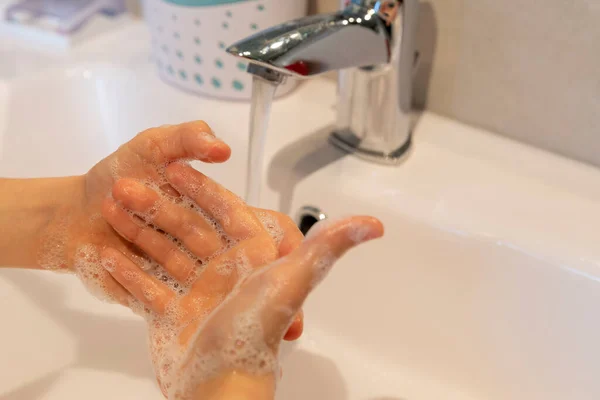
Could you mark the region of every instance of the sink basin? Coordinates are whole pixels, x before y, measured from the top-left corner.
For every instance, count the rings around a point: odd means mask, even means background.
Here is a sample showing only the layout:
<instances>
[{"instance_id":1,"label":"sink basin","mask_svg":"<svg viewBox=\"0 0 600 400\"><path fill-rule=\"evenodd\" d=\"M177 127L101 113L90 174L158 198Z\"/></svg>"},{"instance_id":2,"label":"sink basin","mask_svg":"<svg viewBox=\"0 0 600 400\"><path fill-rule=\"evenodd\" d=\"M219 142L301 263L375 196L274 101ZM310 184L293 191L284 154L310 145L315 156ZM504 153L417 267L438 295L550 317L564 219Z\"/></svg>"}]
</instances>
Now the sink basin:
<instances>
[{"instance_id":1,"label":"sink basin","mask_svg":"<svg viewBox=\"0 0 600 400\"><path fill-rule=\"evenodd\" d=\"M305 82L294 94L275 102L264 164L263 206L295 215L303 206L316 206L332 218L349 214L372 214L384 220L387 237L368 244L345 257L306 304L306 331L301 340L283 347L284 373L278 399L378 400L552 400L600 398L600 247L596 238L600 219L600 172L595 169L426 112L417 124L412 152L400 167L380 167L347 155L327 144L328 124L334 119L335 85L325 79ZM226 165L194 165L239 194L244 192L249 105L197 98L161 83L150 64L141 61L137 65L113 63L78 63L4 81L0 87L0 176L26 177L80 174L139 131L152 126L206 118L217 134L233 146L233 157ZM160 399L147 356L144 323L127 310L98 302L87 294L75 278L45 272L2 270L0 274L0 313L4 316L0 348L0 399L80 399L82 392L89 400L113 398Z\"/></svg>"}]
</instances>

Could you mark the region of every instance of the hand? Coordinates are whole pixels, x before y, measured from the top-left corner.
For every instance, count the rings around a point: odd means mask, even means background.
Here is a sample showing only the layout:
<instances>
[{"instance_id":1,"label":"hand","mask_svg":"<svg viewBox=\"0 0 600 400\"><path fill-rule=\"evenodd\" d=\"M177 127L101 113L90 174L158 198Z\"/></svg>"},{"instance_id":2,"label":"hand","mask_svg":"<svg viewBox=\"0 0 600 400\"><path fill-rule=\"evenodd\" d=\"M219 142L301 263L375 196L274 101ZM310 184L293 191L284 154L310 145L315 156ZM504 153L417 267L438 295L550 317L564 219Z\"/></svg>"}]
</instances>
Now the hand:
<instances>
[{"instance_id":1,"label":"hand","mask_svg":"<svg viewBox=\"0 0 600 400\"><path fill-rule=\"evenodd\" d=\"M129 305L130 294L99 265L99 255L102 248L109 246L117 249L130 258L145 262L147 257L136 246L125 240L101 218L102 204L120 178L134 179L163 189L168 192L172 189L167 182L164 171L167 164L182 159L194 159L209 163L225 162L230 156L230 148L223 142L215 137L206 123L199 121L172 126L165 126L144 131L95 166L84 177L62 178L60 189L51 190L59 185L54 181L47 183L46 196L53 196L55 191L68 193L68 198L53 211L49 222L44 224L36 249L39 254L36 265L45 269L74 271L87 286L99 297ZM284 232L283 251L289 251L299 241L297 228L280 213L268 213L274 220L279 221ZM8 261L17 266L30 264L28 259L20 263L13 258ZM288 250L284 246L291 246Z\"/></svg>"},{"instance_id":2,"label":"hand","mask_svg":"<svg viewBox=\"0 0 600 400\"><path fill-rule=\"evenodd\" d=\"M188 270L185 266L178 271L172 270L171 274L186 277L185 292L181 296L175 290L139 268L136 263L118 251L107 248L103 255L103 263L112 276L131 292L137 300L149 308L154 361L163 391L171 399L223 399L227 398L254 399L253 393L270 399L273 395L275 378L279 372L278 359L279 344L311 290L324 278L334 262L348 250L358 244L381 236L384 229L378 220L368 217L355 217L317 227L301 246L285 257L263 268L256 270L268 257L272 259L275 251L271 242L263 233L242 241L208 263L200 274L189 279ZM198 299L204 312L190 316L189 309L194 309L192 299ZM232 261L237 274L220 274L224 270L229 270ZM236 261L243 252L246 257L244 262ZM215 289L207 291L209 282ZM249 274L238 272L252 270Z\"/></svg>"},{"instance_id":3,"label":"hand","mask_svg":"<svg viewBox=\"0 0 600 400\"><path fill-rule=\"evenodd\" d=\"M120 250L108 248L103 253L103 264L113 277L147 308L137 307L150 318L151 348L159 382L163 382L172 364L165 362L167 351L173 344L184 347L205 317L215 309L231 291L236 284L256 268L266 265L289 253L299 245L303 237L299 231L293 231L289 218L251 209L242 200L187 164L173 163L166 167L165 176L170 186L169 193L131 179L120 179L112 190L113 198L106 198L103 205L103 216L112 227L157 263L151 264L126 256ZM286 339L296 339L302 332L302 320L299 314L287 333Z\"/></svg>"}]
</instances>

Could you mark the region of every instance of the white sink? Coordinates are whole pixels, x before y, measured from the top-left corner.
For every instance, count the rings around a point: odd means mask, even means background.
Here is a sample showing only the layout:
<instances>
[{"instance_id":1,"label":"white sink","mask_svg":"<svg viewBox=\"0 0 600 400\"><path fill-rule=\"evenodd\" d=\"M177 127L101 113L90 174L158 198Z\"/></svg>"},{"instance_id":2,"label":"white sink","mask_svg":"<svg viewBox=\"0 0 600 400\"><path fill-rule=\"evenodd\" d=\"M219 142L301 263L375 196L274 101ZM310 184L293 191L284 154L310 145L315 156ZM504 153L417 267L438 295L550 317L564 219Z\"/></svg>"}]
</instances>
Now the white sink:
<instances>
[{"instance_id":1,"label":"white sink","mask_svg":"<svg viewBox=\"0 0 600 400\"><path fill-rule=\"evenodd\" d=\"M327 125L334 119L334 84L316 79L275 104L266 152L263 206L293 214L306 205L317 206L333 217L351 213L372 214L384 220L387 237L350 253L306 304L306 333L300 341L284 348L284 376L279 393L280 399L375 400L508 400L600 399L600 249L596 227L600 226L600 171L425 112L415 131L413 152L400 167L380 167L343 154L326 143ZM0 176L53 176L82 173L139 131L151 126L204 118L235 150L230 163L198 167L235 191L243 194L249 105L197 98L162 84L148 63L126 63L79 63L5 81L0 88ZM146 353L144 323L124 309L95 301L74 278L41 272L1 270L0 275L0 314L4 315L0 346L0 399L79 399L84 392L86 399L160 399Z\"/></svg>"}]
</instances>

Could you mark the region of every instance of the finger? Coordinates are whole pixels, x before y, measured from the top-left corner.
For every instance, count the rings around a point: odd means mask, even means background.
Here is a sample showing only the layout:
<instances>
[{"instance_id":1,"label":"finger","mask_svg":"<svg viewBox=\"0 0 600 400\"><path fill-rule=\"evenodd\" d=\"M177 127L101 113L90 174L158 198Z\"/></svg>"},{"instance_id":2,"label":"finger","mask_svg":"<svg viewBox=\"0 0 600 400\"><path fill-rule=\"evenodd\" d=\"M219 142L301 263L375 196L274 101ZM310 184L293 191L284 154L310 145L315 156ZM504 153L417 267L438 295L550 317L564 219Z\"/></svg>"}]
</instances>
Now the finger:
<instances>
[{"instance_id":1,"label":"finger","mask_svg":"<svg viewBox=\"0 0 600 400\"><path fill-rule=\"evenodd\" d=\"M183 283L189 279L194 273L198 265L190 256L183 252L176 244L163 234L137 220L111 198L106 198L103 203L102 212L103 217L112 227L115 231L125 239L133 243L160 265L174 278L178 281Z\"/></svg>"},{"instance_id":2,"label":"finger","mask_svg":"<svg viewBox=\"0 0 600 400\"><path fill-rule=\"evenodd\" d=\"M236 239L245 239L253 236L262 231L262 227L256 216L251 211L247 205L237 196L203 174L188 165L177 163L173 163L167 167L166 172L167 179L179 192L189 197L203 210L218 222L226 234Z\"/></svg>"},{"instance_id":3,"label":"finger","mask_svg":"<svg viewBox=\"0 0 600 400\"><path fill-rule=\"evenodd\" d=\"M222 239L213 226L201 215L196 211L186 207L182 204L175 204L140 182L129 179L120 179L113 187L112 193L115 200L119 202L126 208L134 212L145 220L181 241L187 249L191 251L195 256L201 259L207 258L213 255L221 249L223 245Z\"/></svg>"},{"instance_id":4,"label":"finger","mask_svg":"<svg viewBox=\"0 0 600 400\"><path fill-rule=\"evenodd\" d=\"M102 266L109 272L111 276L134 296L138 300L155 312L160 314L164 314L166 307L173 299L175 295L171 289L143 271L130 260L118 251L111 248L106 248L102 253Z\"/></svg>"},{"instance_id":5,"label":"finger","mask_svg":"<svg viewBox=\"0 0 600 400\"><path fill-rule=\"evenodd\" d=\"M249 275L252 271L269 264L278 258L279 253L272 239L266 235L260 235L243 242L211 261L197 278L190 296L202 296L202 304L209 313L230 293L239 281ZM291 341L296 340L303 334L303 312L299 311L285 336L285 340Z\"/></svg>"},{"instance_id":6,"label":"finger","mask_svg":"<svg viewBox=\"0 0 600 400\"><path fill-rule=\"evenodd\" d=\"M137 136L130 142L134 151L147 161L151 163L163 163L180 159L197 159L205 162L216 163L224 162L230 157L231 151L227 144L215 137L209 126L203 121L194 121L181 124L148 129Z\"/></svg>"},{"instance_id":7,"label":"finger","mask_svg":"<svg viewBox=\"0 0 600 400\"><path fill-rule=\"evenodd\" d=\"M277 250L272 240L266 233L240 243L221 255L210 261L196 279L188 295L184 297L181 303L186 311L184 318L186 320L208 315L219 306L232 291L238 282L250 274L255 269L271 262L277 258Z\"/></svg>"},{"instance_id":8,"label":"finger","mask_svg":"<svg viewBox=\"0 0 600 400\"><path fill-rule=\"evenodd\" d=\"M127 307L130 305L132 298L131 294L118 282L111 276L108 272L104 271L105 275L103 279L106 291L112 300L122 305Z\"/></svg>"},{"instance_id":9,"label":"finger","mask_svg":"<svg viewBox=\"0 0 600 400\"><path fill-rule=\"evenodd\" d=\"M272 236L278 245L279 253L279 257L286 256L298 247L302 243L304 236L297 227L290 217L282 213L263 209L253 208L266 231ZM300 338L304 329L304 319L302 310L300 310L284 336L284 340L289 341L294 341Z\"/></svg>"},{"instance_id":10,"label":"finger","mask_svg":"<svg viewBox=\"0 0 600 400\"><path fill-rule=\"evenodd\" d=\"M268 282L268 287L263 287L260 291L267 294L266 309L262 311L271 317L266 320L271 323L270 327L275 335L283 334L286 330L311 290L324 278L337 259L350 249L363 242L383 236L383 227L380 221L371 217L352 217L335 222L331 222L316 227L299 248L286 257L268 267L264 272L257 274L250 278L249 284L254 286L263 282ZM256 279L258 282L250 282Z\"/></svg>"},{"instance_id":11,"label":"finger","mask_svg":"<svg viewBox=\"0 0 600 400\"><path fill-rule=\"evenodd\" d=\"M267 230L278 244L279 252L279 256L282 257L287 255L297 248L302 242L304 237L292 219L285 214L274 211L255 208L252 208L265 229Z\"/></svg>"},{"instance_id":12,"label":"finger","mask_svg":"<svg viewBox=\"0 0 600 400\"><path fill-rule=\"evenodd\" d=\"M304 327L304 319L303 312L301 309L296 315L293 322L288 329L284 336L284 340L289 341L294 341L298 339L302 335Z\"/></svg>"},{"instance_id":13,"label":"finger","mask_svg":"<svg viewBox=\"0 0 600 400\"><path fill-rule=\"evenodd\" d=\"M265 233L262 234L240 243L209 262L197 278L192 288L192 292L215 298L223 298L230 293L239 280L244 278L252 273L255 269L273 262L277 257L277 250L271 238Z\"/></svg>"}]
</instances>

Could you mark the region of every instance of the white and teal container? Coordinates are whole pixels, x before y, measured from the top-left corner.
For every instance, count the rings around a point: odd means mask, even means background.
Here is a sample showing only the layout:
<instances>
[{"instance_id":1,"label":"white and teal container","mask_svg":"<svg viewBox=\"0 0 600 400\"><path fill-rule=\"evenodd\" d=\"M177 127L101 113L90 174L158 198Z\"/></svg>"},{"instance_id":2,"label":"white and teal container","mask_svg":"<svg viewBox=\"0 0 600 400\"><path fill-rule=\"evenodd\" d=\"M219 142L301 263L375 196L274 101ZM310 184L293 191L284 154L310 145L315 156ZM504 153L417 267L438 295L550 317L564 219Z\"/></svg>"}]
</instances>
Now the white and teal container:
<instances>
[{"instance_id":1,"label":"white and teal container","mask_svg":"<svg viewBox=\"0 0 600 400\"><path fill-rule=\"evenodd\" d=\"M249 100L251 95L251 76L245 72L246 64L225 52L227 46L258 31L286 21L304 16L307 9L307 0L144 0L144 13L151 31L153 57L161 77L167 82L185 90L204 95L226 99ZM279 87L277 95L289 93L298 84L293 80L289 80Z\"/></svg>"}]
</instances>

